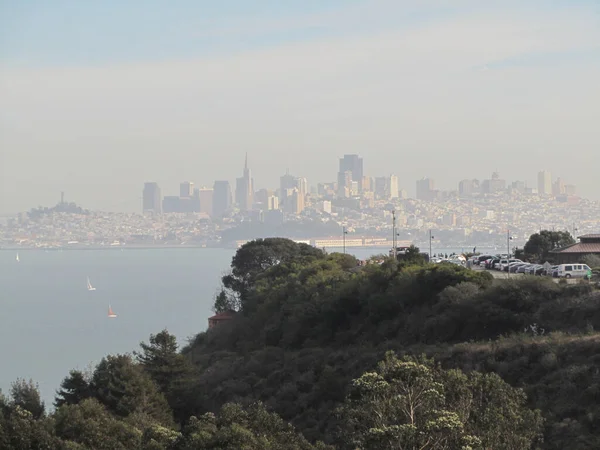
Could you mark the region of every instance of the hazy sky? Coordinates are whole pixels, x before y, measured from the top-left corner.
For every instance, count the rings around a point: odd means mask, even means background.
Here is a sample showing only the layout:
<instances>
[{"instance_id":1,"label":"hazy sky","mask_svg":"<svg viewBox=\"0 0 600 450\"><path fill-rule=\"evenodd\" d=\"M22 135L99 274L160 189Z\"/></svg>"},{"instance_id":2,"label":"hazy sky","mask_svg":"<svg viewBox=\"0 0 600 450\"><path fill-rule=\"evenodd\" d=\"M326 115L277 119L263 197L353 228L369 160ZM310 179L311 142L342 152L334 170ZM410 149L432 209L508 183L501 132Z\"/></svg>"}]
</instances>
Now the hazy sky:
<instances>
[{"instance_id":1,"label":"hazy sky","mask_svg":"<svg viewBox=\"0 0 600 450\"><path fill-rule=\"evenodd\" d=\"M366 175L398 174L401 187L413 193L416 179L430 175L438 188L451 189L463 178L487 178L496 168L508 180L522 179L534 187L538 170L545 169L576 185L580 194L600 200L600 1L350 0L95 1L0 1L0 214L56 203L62 190L68 199L90 208L139 211L143 181L159 181L164 195L177 194L179 181L190 180L199 185L211 185L216 178L234 180L241 172L246 151L257 187L275 187L288 166L292 174L309 178L309 184L335 180L338 160L345 152L363 155Z\"/></svg>"}]
</instances>

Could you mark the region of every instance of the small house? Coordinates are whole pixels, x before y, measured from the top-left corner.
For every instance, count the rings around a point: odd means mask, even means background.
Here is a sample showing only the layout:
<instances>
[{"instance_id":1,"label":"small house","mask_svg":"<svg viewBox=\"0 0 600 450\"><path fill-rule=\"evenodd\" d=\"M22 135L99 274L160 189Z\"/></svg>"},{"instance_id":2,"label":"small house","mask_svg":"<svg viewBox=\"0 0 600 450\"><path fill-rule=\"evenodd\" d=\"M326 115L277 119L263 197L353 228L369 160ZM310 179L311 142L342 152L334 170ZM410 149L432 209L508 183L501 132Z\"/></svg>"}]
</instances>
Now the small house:
<instances>
[{"instance_id":1,"label":"small house","mask_svg":"<svg viewBox=\"0 0 600 450\"><path fill-rule=\"evenodd\" d=\"M221 323L231 320L235 315L236 311L232 310L228 310L223 312L222 312L208 318L208 325L209 329L213 328Z\"/></svg>"},{"instance_id":2,"label":"small house","mask_svg":"<svg viewBox=\"0 0 600 450\"><path fill-rule=\"evenodd\" d=\"M595 255L600 256L600 233L596 234L590 234L579 236L579 242L559 249L552 250L551 253L555 258L557 264L574 263L582 262L582 258L587 255Z\"/></svg>"}]
</instances>

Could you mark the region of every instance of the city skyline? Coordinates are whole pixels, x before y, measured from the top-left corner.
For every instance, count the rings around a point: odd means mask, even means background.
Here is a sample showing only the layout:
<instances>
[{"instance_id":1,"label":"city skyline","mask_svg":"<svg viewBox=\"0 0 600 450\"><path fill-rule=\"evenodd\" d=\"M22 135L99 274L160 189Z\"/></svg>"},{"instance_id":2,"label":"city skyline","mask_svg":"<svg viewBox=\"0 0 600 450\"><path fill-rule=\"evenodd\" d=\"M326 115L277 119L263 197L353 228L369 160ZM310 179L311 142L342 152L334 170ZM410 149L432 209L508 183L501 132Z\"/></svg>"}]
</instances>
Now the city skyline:
<instances>
[{"instance_id":1,"label":"city skyline","mask_svg":"<svg viewBox=\"0 0 600 450\"><path fill-rule=\"evenodd\" d=\"M398 178L394 173L383 176L364 174L363 158L356 154L346 154L340 157L336 181L321 181L316 184L309 184L306 177L291 175L289 168L279 177L279 185L255 190L246 152L242 176L236 178L235 197L231 192L231 184L226 180L215 180L212 187L206 186L194 188L194 182L186 181L180 183L179 194L166 196L160 201L161 189L157 182L145 182L142 197L142 212L166 213L175 212L179 213L198 212L205 213L214 218L219 217L231 209L237 209L242 213L276 210L286 214L300 215L307 206L312 206L311 201L320 200L319 210L331 212L331 201L337 201L344 205L350 200L359 199L360 203L347 203L350 209L372 206L375 200L395 201L408 198L407 191L400 187ZM416 180L415 199L429 202L444 201L455 195L461 198L512 193L542 197L550 197L566 202L577 197L576 186L565 182L560 176L553 177L551 172L543 170L537 173L537 186L533 187L523 180L507 180L501 177L498 171L492 172L491 177L486 179L468 178L460 180L453 189L445 190L437 188L434 179L425 177Z\"/></svg>"},{"instance_id":2,"label":"city skyline","mask_svg":"<svg viewBox=\"0 0 600 450\"><path fill-rule=\"evenodd\" d=\"M137 7L106 2L77 4L60 1L51 4L3 2L0 17L0 213L12 213L40 204L51 204L61 190L75 201L99 210L139 210L140 185L149 180L156 180L167 194L183 180L210 185L215 178L235 184L233 165L250 153L255 190L276 185L285 167L315 183L337 173L338 158L344 154L361 154L365 159L365 174L396 173L402 187L414 196L414 180L423 177L435 178L438 189L453 189L456 179L497 170L507 178L535 183L536 172L543 168L577 184L579 194L599 200L600 134L596 118L600 116L598 2L477 2L470 0L453 3L372 0L275 3L258 0L249 7L243 2L222 4L185 0L174 5L153 3Z\"/></svg>"}]
</instances>

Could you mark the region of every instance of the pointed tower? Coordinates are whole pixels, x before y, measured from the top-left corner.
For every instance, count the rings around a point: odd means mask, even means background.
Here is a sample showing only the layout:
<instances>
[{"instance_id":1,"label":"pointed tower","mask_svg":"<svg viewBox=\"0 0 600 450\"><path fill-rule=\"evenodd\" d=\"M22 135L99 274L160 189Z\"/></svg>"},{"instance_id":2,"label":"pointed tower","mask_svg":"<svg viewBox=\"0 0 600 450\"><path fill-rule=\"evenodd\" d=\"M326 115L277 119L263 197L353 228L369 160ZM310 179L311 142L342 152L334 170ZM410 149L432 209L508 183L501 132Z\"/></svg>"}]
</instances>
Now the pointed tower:
<instances>
[{"instance_id":1,"label":"pointed tower","mask_svg":"<svg viewBox=\"0 0 600 450\"><path fill-rule=\"evenodd\" d=\"M248 155L246 151L245 157L244 168L242 177L237 179L236 186L236 202L239 208L246 211L251 209L253 205L253 195L254 191L253 186L253 182L250 169L248 167Z\"/></svg>"}]
</instances>

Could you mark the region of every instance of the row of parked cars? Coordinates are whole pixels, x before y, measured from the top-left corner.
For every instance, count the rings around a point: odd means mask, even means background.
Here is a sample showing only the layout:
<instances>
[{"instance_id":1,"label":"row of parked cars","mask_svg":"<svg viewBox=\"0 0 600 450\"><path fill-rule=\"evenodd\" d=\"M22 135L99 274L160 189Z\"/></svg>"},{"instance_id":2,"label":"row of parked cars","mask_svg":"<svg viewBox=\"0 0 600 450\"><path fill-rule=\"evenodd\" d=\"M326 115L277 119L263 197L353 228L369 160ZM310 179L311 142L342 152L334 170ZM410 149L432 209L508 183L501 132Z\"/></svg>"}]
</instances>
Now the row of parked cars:
<instances>
[{"instance_id":1,"label":"row of parked cars","mask_svg":"<svg viewBox=\"0 0 600 450\"><path fill-rule=\"evenodd\" d=\"M505 255L496 256L488 255L474 256L472 260L473 264L481 266L489 270L496 270L511 273L544 276L551 276L555 278L592 278L592 273L590 267L582 263L554 265L552 266L532 263L528 263L516 258L509 258Z\"/></svg>"}]
</instances>

